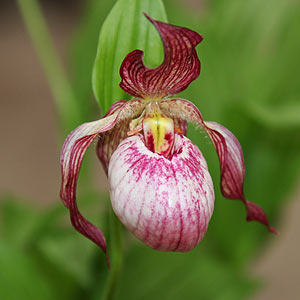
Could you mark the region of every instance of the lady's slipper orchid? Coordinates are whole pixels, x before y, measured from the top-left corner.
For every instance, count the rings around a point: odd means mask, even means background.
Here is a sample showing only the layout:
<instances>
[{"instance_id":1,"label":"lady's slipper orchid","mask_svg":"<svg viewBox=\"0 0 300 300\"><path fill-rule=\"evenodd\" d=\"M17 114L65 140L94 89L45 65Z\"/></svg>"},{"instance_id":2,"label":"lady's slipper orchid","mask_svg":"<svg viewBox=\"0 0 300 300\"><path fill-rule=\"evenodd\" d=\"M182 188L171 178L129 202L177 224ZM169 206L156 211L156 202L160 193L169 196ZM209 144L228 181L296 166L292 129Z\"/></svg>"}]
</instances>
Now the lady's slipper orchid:
<instances>
[{"instance_id":1,"label":"lady's slipper orchid","mask_svg":"<svg viewBox=\"0 0 300 300\"><path fill-rule=\"evenodd\" d=\"M231 199L240 199L247 209L247 221L255 220L267 226L270 231L276 233L275 229L271 227L264 212L258 205L246 200L243 191L243 183L245 170L242 149L236 137L227 129L218 123L204 121L197 107L187 100L169 97L185 89L200 74L200 62L194 47L202 41L202 36L191 30L157 21L146 15L148 19L157 29L162 39L164 47L164 61L160 66L153 69L147 68L143 63L143 52L139 50L133 51L127 55L121 66L120 73L122 80L120 85L123 90L135 98L129 101L119 101L112 105L105 117L97 121L83 124L71 132L64 143L61 155L61 165L62 175L61 198L65 205L69 209L71 221L75 229L100 246L106 253L106 244L104 234L80 214L76 202L76 184L84 153L94 140L98 138L97 153L109 178L110 192L113 210L125 226L139 239L152 248L163 251L189 251L199 243L205 234L214 209L214 195L213 184L202 152L186 137L187 121L198 125L206 131L216 150L220 161L221 173L221 190L224 197Z\"/></svg>"}]
</instances>

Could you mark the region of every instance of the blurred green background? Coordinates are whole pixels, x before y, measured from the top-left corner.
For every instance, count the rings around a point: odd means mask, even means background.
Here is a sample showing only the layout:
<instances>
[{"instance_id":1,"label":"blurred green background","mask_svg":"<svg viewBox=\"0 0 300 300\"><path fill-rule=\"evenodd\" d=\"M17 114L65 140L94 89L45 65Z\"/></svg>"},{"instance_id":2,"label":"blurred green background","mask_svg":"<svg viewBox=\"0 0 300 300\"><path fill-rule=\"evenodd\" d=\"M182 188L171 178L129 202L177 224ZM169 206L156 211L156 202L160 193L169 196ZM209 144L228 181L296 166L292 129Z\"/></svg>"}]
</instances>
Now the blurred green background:
<instances>
[{"instance_id":1,"label":"blurred green background","mask_svg":"<svg viewBox=\"0 0 300 300\"><path fill-rule=\"evenodd\" d=\"M236 0L186 1L164 0L169 23L191 28L204 35L205 39L197 48L202 65L201 75L181 96L192 101L198 106L206 120L214 120L226 126L238 137L244 150L246 169L245 189L246 197L262 206L274 226L281 232L280 236L272 236L259 224L245 222L245 209L240 202L223 199L219 190L219 165L213 146L203 133L189 127L189 136L204 153L214 180L216 196L215 210L207 235L201 244L190 253L160 253L147 248L123 229L124 260L120 277L115 290L115 299L270 299L298 299L299 291L299 208L300 130L300 36L300 2L289 0L242 1ZM68 1L40 1L56 46L63 60L75 104L67 106L63 114L58 111L18 10L15 2L0 2L0 62L1 128L0 233L0 299L101 299L108 274L104 256L98 248L74 231L69 223L67 210L61 205L58 195L60 182L59 153L62 142L71 127L100 117L100 112L92 92L91 77L101 25L115 2L110 0ZM79 179L79 204L85 216L103 229L109 241L107 212L109 208L106 178L91 148L84 162L85 168ZM69 123L60 120L64 113Z\"/></svg>"}]
</instances>

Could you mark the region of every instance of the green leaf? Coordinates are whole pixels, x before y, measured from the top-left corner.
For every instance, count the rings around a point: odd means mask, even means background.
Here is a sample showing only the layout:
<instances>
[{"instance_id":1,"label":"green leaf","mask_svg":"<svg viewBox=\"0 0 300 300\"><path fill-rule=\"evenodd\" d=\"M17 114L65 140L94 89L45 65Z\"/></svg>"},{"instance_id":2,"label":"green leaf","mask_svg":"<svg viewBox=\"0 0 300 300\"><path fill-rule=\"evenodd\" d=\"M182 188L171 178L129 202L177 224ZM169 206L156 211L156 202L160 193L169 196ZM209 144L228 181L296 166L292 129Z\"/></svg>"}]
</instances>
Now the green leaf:
<instances>
[{"instance_id":1,"label":"green leaf","mask_svg":"<svg viewBox=\"0 0 300 300\"><path fill-rule=\"evenodd\" d=\"M252 102L246 102L247 108L248 108L247 112L253 119L260 123L265 127L279 130L294 129L300 129L300 104L299 99L293 103L289 105L281 105L280 107L268 106L260 103Z\"/></svg>"},{"instance_id":2,"label":"green leaf","mask_svg":"<svg viewBox=\"0 0 300 300\"><path fill-rule=\"evenodd\" d=\"M154 67L160 64L163 59L162 43L158 34L153 25L144 17L143 12L147 13L154 18L162 21L166 21L166 14L161 0L119 0L111 11L103 25L100 34L96 59L94 66L92 83L95 95L102 111L107 111L114 101L131 98L119 87L120 79L119 70L122 62L126 55L132 50L139 49L145 51L145 62L149 67Z\"/></svg>"},{"instance_id":3,"label":"green leaf","mask_svg":"<svg viewBox=\"0 0 300 300\"><path fill-rule=\"evenodd\" d=\"M15 197L7 196L1 198L0 213L1 211L1 235L4 240L19 246L22 246L26 244L32 233L35 229L37 224L40 219L40 215L38 211L33 207L27 204L26 205L19 200L18 201Z\"/></svg>"},{"instance_id":4,"label":"green leaf","mask_svg":"<svg viewBox=\"0 0 300 300\"><path fill-rule=\"evenodd\" d=\"M38 275L47 285L52 294L51 299L65 299L81 291L87 278L82 272L75 272L77 267L81 262L83 267L87 260L72 259L69 253L71 248L74 256L82 250L76 243L77 239L74 238L73 248L70 245L68 237L76 234L71 228L66 236L66 230L62 230L62 226L58 226L58 222L63 214L67 217L66 211L62 204L54 205L53 208L43 209L39 209L21 200L14 197L2 197L0 207L1 215L1 230L2 244L11 251L12 258L6 258L5 250L0 251L0 266L1 270L11 269L14 274L11 276L16 276L16 280L20 280L20 290L13 292L12 297L2 297L0 284L0 299L14 299L14 295L25 293L24 299L41 299L41 296L35 297L31 291L32 287L28 287L29 292L23 288L23 280L18 273L22 272L14 265L20 260L24 260L24 264L31 266ZM58 248L59 255L55 258L54 243ZM73 266L72 274L66 266L68 264ZM2 267L2 257L8 263ZM90 257L84 251L84 257ZM4 288L3 293L9 293ZM64 254L65 260L60 259ZM44 251L43 245L47 249ZM28 276L31 274L29 269ZM8 284L7 289L11 288ZM59 241L63 241L63 244ZM33 275L33 281L35 280Z\"/></svg>"},{"instance_id":5,"label":"green leaf","mask_svg":"<svg viewBox=\"0 0 300 300\"><path fill-rule=\"evenodd\" d=\"M83 12L80 18L80 23L76 30L69 46L70 58L69 56L71 75L71 81L75 96L81 110L82 122L85 122L95 117L97 110L97 105L93 97L92 84L91 86L93 66L96 54L100 29L106 17L113 6L114 2L110 0L89 0L84 2Z\"/></svg>"},{"instance_id":6,"label":"green leaf","mask_svg":"<svg viewBox=\"0 0 300 300\"><path fill-rule=\"evenodd\" d=\"M17 300L21 299L28 300L48 300L54 299L51 289L43 276L39 271L35 263L31 258L12 246L2 241L0 244L0 298L2 299Z\"/></svg>"},{"instance_id":7,"label":"green leaf","mask_svg":"<svg viewBox=\"0 0 300 300\"><path fill-rule=\"evenodd\" d=\"M84 239L73 230L64 234L58 234L55 236L46 236L39 244L39 253L46 259L48 264L55 266L57 273L63 273L69 277L76 280L77 285L83 288L87 288L92 279L91 268L90 268L92 257L98 249L91 243ZM97 251L97 254L102 258L101 252Z\"/></svg>"},{"instance_id":8,"label":"green leaf","mask_svg":"<svg viewBox=\"0 0 300 300\"><path fill-rule=\"evenodd\" d=\"M173 253L161 252L153 250L141 245L133 248L127 255L125 262L124 270L122 274L120 287L117 294L117 299L122 299L122 295L126 295L129 300L141 299L145 300L149 299L168 299L173 300L180 299L227 300L242 299L251 294L256 285L252 279L248 279L244 273L223 261L219 260L216 256L212 255L204 245L200 248L188 253Z\"/></svg>"}]
</instances>

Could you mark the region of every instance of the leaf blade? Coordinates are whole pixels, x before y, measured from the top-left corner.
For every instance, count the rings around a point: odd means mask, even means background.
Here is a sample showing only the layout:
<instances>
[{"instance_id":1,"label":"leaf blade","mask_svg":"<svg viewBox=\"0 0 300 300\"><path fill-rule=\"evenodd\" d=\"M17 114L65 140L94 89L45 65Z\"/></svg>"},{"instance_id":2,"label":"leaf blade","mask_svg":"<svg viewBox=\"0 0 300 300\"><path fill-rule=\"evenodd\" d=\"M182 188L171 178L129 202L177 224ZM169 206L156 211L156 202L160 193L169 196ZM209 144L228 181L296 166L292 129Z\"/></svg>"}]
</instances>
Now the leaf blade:
<instances>
[{"instance_id":1,"label":"leaf blade","mask_svg":"<svg viewBox=\"0 0 300 300\"><path fill-rule=\"evenodd\" d=\"M144 17L142 13L146 12L154 18L162 21L166 21L166 16L163 4L161 0L135 0L131 1L127 0L119 0L113 8L104 23L100 33L97 53L94 65L92 83L95 96L102 111L107 111L113 102L118 100L131 98L119 86L120 79L119 70L121 64L126 55L132 50L139 49L145 51L145 62L151 67L159 65L162 61L163 53L160 38L153 25Z\"/></svg>"}]
</instances>

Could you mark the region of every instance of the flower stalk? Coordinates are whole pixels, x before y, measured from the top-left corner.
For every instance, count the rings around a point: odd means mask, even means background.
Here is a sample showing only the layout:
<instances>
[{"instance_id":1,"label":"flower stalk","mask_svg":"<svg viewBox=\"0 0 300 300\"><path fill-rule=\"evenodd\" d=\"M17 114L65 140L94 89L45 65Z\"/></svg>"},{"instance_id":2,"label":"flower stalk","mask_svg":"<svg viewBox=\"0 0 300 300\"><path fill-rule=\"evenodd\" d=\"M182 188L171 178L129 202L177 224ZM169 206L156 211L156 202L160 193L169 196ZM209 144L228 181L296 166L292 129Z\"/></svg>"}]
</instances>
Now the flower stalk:
<instances>
[{"instance_id":1,"label":"flower stalk","mask_svg":"<svg viewBox=\"0 0 300 300\"><path fill-rule=\"evenodd\" d=\"M109 223L110 245L110 260L109 264L110 266L110 270L104 290L102 300L109 300L113 299L118 281L119 279L122 266L123 257L122 240L122 226L119 220L111 208L109 211Z\"/></svg>"}]
</instances>

